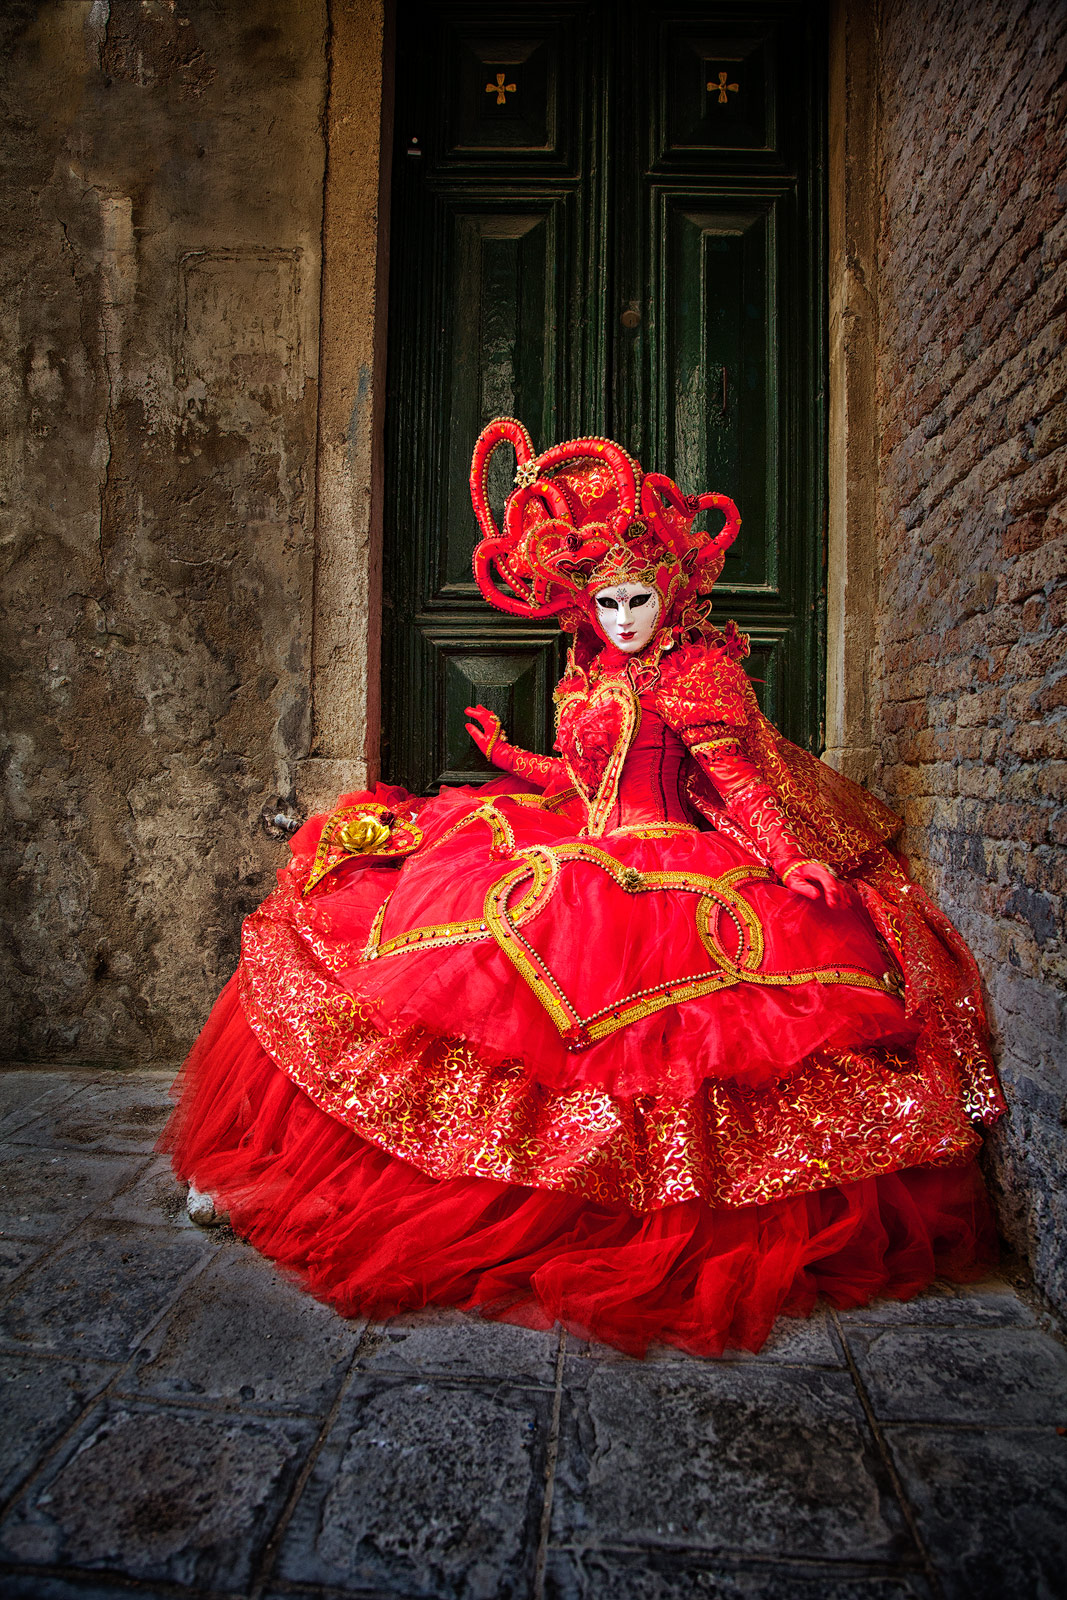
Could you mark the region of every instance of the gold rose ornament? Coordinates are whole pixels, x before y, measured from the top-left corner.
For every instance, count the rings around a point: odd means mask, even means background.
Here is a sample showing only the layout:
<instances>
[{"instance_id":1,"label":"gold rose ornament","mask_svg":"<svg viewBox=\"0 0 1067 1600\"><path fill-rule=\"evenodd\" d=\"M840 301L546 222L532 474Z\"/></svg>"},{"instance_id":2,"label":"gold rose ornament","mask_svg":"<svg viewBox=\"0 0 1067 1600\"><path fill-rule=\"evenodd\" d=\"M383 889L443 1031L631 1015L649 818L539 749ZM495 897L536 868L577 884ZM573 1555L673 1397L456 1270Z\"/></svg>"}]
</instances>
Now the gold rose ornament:
<instances>
[{"instance_id":1,"label":"gold rose ornament","mask_svg":"<svg viewBox=\"0 0 1067 1600\"><path fill-rule=\"evenodd\" d=\"M412 817L377 803L340 805L326 821L303 892L307 896L337 868L360 858L378 863L404 857L418 850L424 835ZM326 885L327 890L336 887L332 877Z\"/></svg>"}]
</instances>

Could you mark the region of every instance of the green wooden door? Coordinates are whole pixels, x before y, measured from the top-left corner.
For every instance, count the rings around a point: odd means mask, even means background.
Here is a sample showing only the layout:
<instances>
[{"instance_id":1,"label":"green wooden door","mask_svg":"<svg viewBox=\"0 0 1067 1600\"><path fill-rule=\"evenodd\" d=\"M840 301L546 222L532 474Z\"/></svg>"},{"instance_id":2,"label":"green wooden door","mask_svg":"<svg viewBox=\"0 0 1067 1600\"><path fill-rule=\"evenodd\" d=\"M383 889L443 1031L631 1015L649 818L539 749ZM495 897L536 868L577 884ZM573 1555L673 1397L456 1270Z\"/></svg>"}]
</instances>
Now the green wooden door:
<instances>
[{"instance_id":1,"label":"green wooden door","mask_svg":"<svg viewBox=\"0 0 1067 1600\"><path fill-rule=\"evenodd\" d=\"M408 0L398 11L387 453L383 773L418 792L492 775L463 730L463 706L478 700L498 712L515 742L543 751L552 747L551 689L563 661L559 630L509 620L482 602L469 571L476 530L466 487L470 453L479 428L495 414L519 416L540 448L578 433L606 433L690 492L715 488L738 501L744 525L716 591L717 612L752 633L751 670L768 713L796 741L818 749L822 656L820 609L824 514L823 16L812 3L693 5L631 0L507 6ZM500 451L491 488L499 510L510 485Z\"/></svg>"}]
</instances>

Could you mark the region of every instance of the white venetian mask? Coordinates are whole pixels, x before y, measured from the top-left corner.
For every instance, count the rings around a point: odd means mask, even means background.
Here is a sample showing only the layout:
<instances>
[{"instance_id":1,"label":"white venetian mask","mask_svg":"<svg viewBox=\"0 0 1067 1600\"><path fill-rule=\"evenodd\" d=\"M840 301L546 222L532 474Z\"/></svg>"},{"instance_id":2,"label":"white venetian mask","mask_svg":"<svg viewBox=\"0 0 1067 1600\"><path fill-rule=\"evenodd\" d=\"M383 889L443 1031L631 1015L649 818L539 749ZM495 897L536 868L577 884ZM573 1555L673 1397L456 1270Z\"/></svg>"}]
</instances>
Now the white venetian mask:
<instances>
[{"instance_id":1,"label":"white venetian mask","mask_svg":"<svg viewBox=\"0 0 1067 1600\"><path fill-rule=\"evenodd\" d=\"M661 611L661 602L658 592L648 584L626 583L607 587L596 592L595 597L597 624L604 637L624 653L634 654L644 649L655 633Z\"/></svg>"}]
</instances>

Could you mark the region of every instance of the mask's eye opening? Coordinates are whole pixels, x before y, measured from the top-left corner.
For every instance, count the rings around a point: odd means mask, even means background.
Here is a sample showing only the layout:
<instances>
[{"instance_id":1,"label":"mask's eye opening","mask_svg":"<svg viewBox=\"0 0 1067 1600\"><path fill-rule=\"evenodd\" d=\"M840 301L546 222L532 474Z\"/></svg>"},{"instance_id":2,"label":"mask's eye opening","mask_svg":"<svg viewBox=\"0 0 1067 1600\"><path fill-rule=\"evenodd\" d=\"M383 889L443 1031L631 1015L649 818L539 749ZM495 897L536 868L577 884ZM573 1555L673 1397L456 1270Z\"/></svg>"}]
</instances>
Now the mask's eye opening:
<instances>
[{"instance_id":1,"label":"mask's eye opening","mask_svg":"<svg viewBox=\"0 0 1067 1600\"><path fill-rule=\"evenodd\" d=\"M597 607L604 610L613 611L618 610L618 602L615 598L608 596L598 597L596 601Z\"/></svg>"},{"instance_id":2,"label":"mask's eye opening","mask_svg":"<svg viewBox=\"0 0 1067 1600\"><path fill-rule=\"evenodd\" d=\"M652 599L651 593L645 593L632 596L629 602L630 608L632 610L642 606Z\"/></svg>"}]
</instances>

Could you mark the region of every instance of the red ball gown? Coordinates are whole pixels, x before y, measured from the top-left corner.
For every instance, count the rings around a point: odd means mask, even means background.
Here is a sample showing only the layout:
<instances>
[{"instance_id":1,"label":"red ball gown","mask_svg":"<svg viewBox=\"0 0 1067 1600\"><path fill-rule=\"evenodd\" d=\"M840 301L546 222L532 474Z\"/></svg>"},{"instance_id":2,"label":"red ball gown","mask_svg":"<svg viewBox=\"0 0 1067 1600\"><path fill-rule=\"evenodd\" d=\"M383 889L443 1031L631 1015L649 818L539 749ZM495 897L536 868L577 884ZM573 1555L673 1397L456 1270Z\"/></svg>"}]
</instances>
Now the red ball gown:
<instances>
[{"instance_id":1,"label":"red ball gown","mask_svg":"<svg viewBox=\"0 0 1067 1600\"><path fill-rule=\"evenodd\" d=\"M820 1292L840 1306L914 1294L938 1274L967 1278L991 1257L994 1236L976 1160L980 1123L1001 1113L974 963L960 937L909 875L891 843L900 825L874 798L783 739L763 717L741 666L739 636L704 626L696 637L665 636L635 660L610 646L572 662L558 690L558 758L505 750L510 777L422 800L391 786L349 796L299 829L275 891L245 923L239 970L220 998L181 1075L179 1104L166 1133L177 1173L213 1195L239 1232L343 1313L382 1316L432 1303L543 1327L556 1323L638 1354L657 1339L703 1354L761 1346L778 1314L807 1314ZM789 888L791 869L814 858L833 869L842 885L836 906Z\"/></svg>"}]
</instances>

